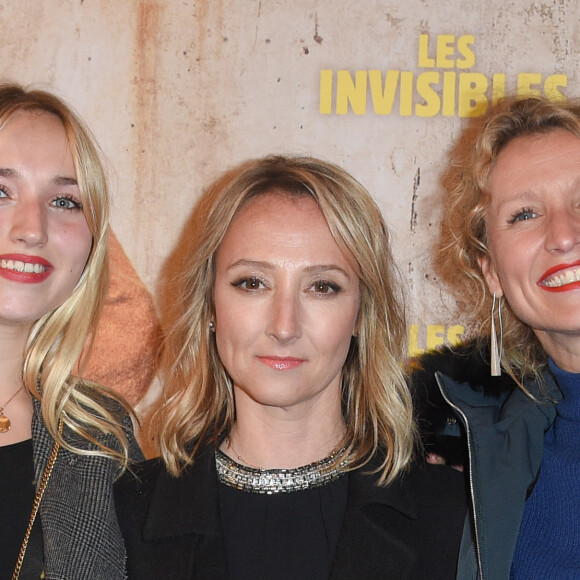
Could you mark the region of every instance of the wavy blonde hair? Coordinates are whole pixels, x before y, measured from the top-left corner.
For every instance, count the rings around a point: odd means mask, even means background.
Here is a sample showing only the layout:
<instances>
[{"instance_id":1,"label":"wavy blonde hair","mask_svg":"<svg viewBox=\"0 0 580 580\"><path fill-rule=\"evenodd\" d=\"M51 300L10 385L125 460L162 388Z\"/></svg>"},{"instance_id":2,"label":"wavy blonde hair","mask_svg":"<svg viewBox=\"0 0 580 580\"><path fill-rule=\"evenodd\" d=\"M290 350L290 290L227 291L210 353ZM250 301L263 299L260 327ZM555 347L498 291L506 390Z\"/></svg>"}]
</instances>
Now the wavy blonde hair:
<instances>
[{"instance_id":1,"label":"wavy blonde hair","mask_svg":"<svg viewBox=\"0 0 580 580\"><path fill-rule=\"evenodd\" d=\"M502 99L468 129L453 152L449 170L444 178L446 188L438 264L441 274L456 290L465 315L480 325L481 335L487 335L490 329L492 296L487 287L479 262L484 255L492 259L487 238L486 215L490 202L490 193L487 187L490 174L499 155L510 142L519 137L544 134L557 130L564 130L580 138L580 101L551 101L543 97L511 97ZM503 346L502 367L523 388L523 380L530 375L540 380L540 374L546 363L547 355L530 327L515 316L508 302L502 308L503 330Z\"/></svg>"},{"instance_id":2,"label":"wavy blonde hair","mask_svg":"<svg viewBox=\"0 0 580 580\"><path fill-rule=\"evenodd\" d=\"M89 130L71 108L55 95L42 90L27 90L16 84L0 84L0 130L13 115L24 112L53 115L61 121L71 150L84 214L93 239L91 250L83 272L73 292L62 305L44 315L33 325L25 347L23 373L24 384L31 394L40 401L43 420L52 437L64 447L76 453L115 457L126 467L128 454L127 438L119 422L119 409L126 406L121 399L108 389L73 376L73 368L78 367L80 374L90 349L90 341L104 302L108 285L107 235L108 231L108 193L105 173L95 141ZM61 419L64 426L95 446L93 450L73 445L58 431ZM117 450L106 447L96 439L99 433L113 435L119 443ZM111 404L111 397L122 405Z\"/></svg>"},{"instance_id":3,"label":"wavy blonde hair","mask_svg":"<svg viewBox=\"0 0 580 580\"><path fill-rule=\"evenodd\" d=\"M174 282L175 308L180 314L168 330L161 359L161 374L165 384L162 401L148 422L148 429L170 472L176 476L192 460L202 442L209 440L216 446L230 431L236 418L231 380L218 355L214 335L208 328L214 313L215 258L221 243L234 217L249 200L266 193L314 198L324 216L335 240L346 256L353 256L360 281L360 306L357 337L353 338L342 372L342 405L346 428L345 443L351 468L363 465L377 451L381 451L380 483L390 482L408 463L412 455L416 436L410 396L401 366L405 351L406 329L403 285L391 252L388 232L378 208L366 190L353 177L337 166L311 157L272 156L247 162L227 173L210 187L195 210L191 230L186 232L182 273Z\"/></svg>"}]
</instances>

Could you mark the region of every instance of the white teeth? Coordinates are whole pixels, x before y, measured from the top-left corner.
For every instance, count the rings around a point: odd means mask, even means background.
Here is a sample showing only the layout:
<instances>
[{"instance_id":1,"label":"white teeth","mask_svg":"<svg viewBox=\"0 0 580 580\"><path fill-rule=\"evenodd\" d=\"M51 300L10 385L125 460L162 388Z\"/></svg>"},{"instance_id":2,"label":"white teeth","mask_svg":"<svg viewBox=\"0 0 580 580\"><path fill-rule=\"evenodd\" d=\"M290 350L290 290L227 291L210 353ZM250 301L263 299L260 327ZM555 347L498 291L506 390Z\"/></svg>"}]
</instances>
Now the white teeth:
<instances>
[{"instance_id":1,"label":"white teeth","mask_svg":"<svg viewBox=\"0 0 580 580\"><path fill-rule=\"evenodd\" d=\"M26 263L21 261L15 260L6 260L2 259L0 262L0 268L17 271L17 272L34 273L38 274L44 272L47 268L40 264Z\"/></svg>"},{"instance_id":2,"label":"white teeth","mask_svg":"<svg viewBox=\"0 0 580 580\"><path fill-rule=\"evenodd\" d=\"M568 270L561 274L557 274L548 279L543 282L545 286L550 287L560 287L580 280L580 269L575 269L573 270Z\"/></svg>"}]
</instances>

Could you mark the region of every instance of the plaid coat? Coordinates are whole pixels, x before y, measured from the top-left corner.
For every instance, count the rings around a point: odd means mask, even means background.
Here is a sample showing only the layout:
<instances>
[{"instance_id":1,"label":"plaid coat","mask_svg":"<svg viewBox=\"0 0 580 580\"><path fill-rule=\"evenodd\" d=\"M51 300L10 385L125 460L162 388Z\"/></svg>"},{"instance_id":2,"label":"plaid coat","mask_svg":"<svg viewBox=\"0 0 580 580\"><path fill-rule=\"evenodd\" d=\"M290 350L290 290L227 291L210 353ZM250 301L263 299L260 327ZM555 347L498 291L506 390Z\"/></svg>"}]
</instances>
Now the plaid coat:
<instances>
[{"instance_id":1,"label":"plaid coat","mask_svg":"<svg viewBox=\"0 0 580 580\"><path fill-rule=\"evenodd\" d=\"M37 515L41 521L44 550L45 577L50 580L113 580L126 578L125 569L125 550L115 512L113 497L113 482L119 474L119 465L113 460L98 456L82 456L61 448ZM39 402L35 399L32 432L35 485L39 484L55 443L42 421ZM125 416L124 425L129 441L131 459L141 459L142 455L133 435L130 418ZM69 442L87 449L95 447L66 429L64 435ZM107 446L115 446L115 439L109 435L101 438Z\"/></svg>"}]
</instances>

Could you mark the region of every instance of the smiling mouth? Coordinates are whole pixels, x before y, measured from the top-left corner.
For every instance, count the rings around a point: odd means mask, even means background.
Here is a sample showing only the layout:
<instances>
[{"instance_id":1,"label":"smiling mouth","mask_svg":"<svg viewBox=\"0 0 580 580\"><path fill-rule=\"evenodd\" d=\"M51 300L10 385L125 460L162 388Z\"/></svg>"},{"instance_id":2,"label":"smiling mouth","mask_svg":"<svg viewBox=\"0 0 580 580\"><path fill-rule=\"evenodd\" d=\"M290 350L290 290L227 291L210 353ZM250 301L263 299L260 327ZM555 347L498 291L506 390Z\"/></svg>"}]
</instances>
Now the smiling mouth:
<instances>
[{"instance_id":1,"label":"smiling mouth","mask_svg":"<svg viewBox=\"0 0 580 580\"><path fill-rule=\"evenodd\" d=\"M554 290L565 289L572 284L580 283L580 268L570 268L540 280L540 284L548 289Z\"/></svg>"},{"instance_id":2,"label":"smiling mouth","mask_svg":"<svg viewBox=\"0 0 580 580\"><path fill-rule=\"evenodd\" d=\"M29 273L40 274L45 272L49 268L41 264L35 263L29 263L17 260L12 260L0 259L0 268L14 271L24 273Z\"/></svg>"}]
</instances>

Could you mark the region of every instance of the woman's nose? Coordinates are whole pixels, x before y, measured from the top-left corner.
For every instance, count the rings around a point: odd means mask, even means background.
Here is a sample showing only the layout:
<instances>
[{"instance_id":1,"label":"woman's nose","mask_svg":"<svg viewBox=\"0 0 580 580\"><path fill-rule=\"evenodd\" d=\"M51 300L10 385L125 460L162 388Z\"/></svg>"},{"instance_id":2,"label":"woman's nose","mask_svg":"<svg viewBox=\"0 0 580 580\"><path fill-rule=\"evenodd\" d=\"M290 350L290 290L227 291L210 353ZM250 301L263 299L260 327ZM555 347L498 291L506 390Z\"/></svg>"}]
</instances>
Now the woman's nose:
<instances>
[{"instance_id":1,"label":"woman's nose","mask_svg":"<svg viewBox=\"0 0 580 580\"><path fill-rule=\"evenodd\" d=\"M276 291L271 304L270 319L268 327L268 334L277 340L282 343L287 343L301 336L300 308L299 297L287 291Z\"/></svg>"},{"instance_id":2,"label":"woman's nose","mask_svg":"<svg viewBox=\"0 0 580 580\"><path fill-rule=\"evenodd\" d=\"M18 243L23 243L27 246L41 246L47 243L48 238L45 215L40 203L34 200L15 207L13 213L13 217L11 229L11 240Z\"/></svg>"}]
</instances>

